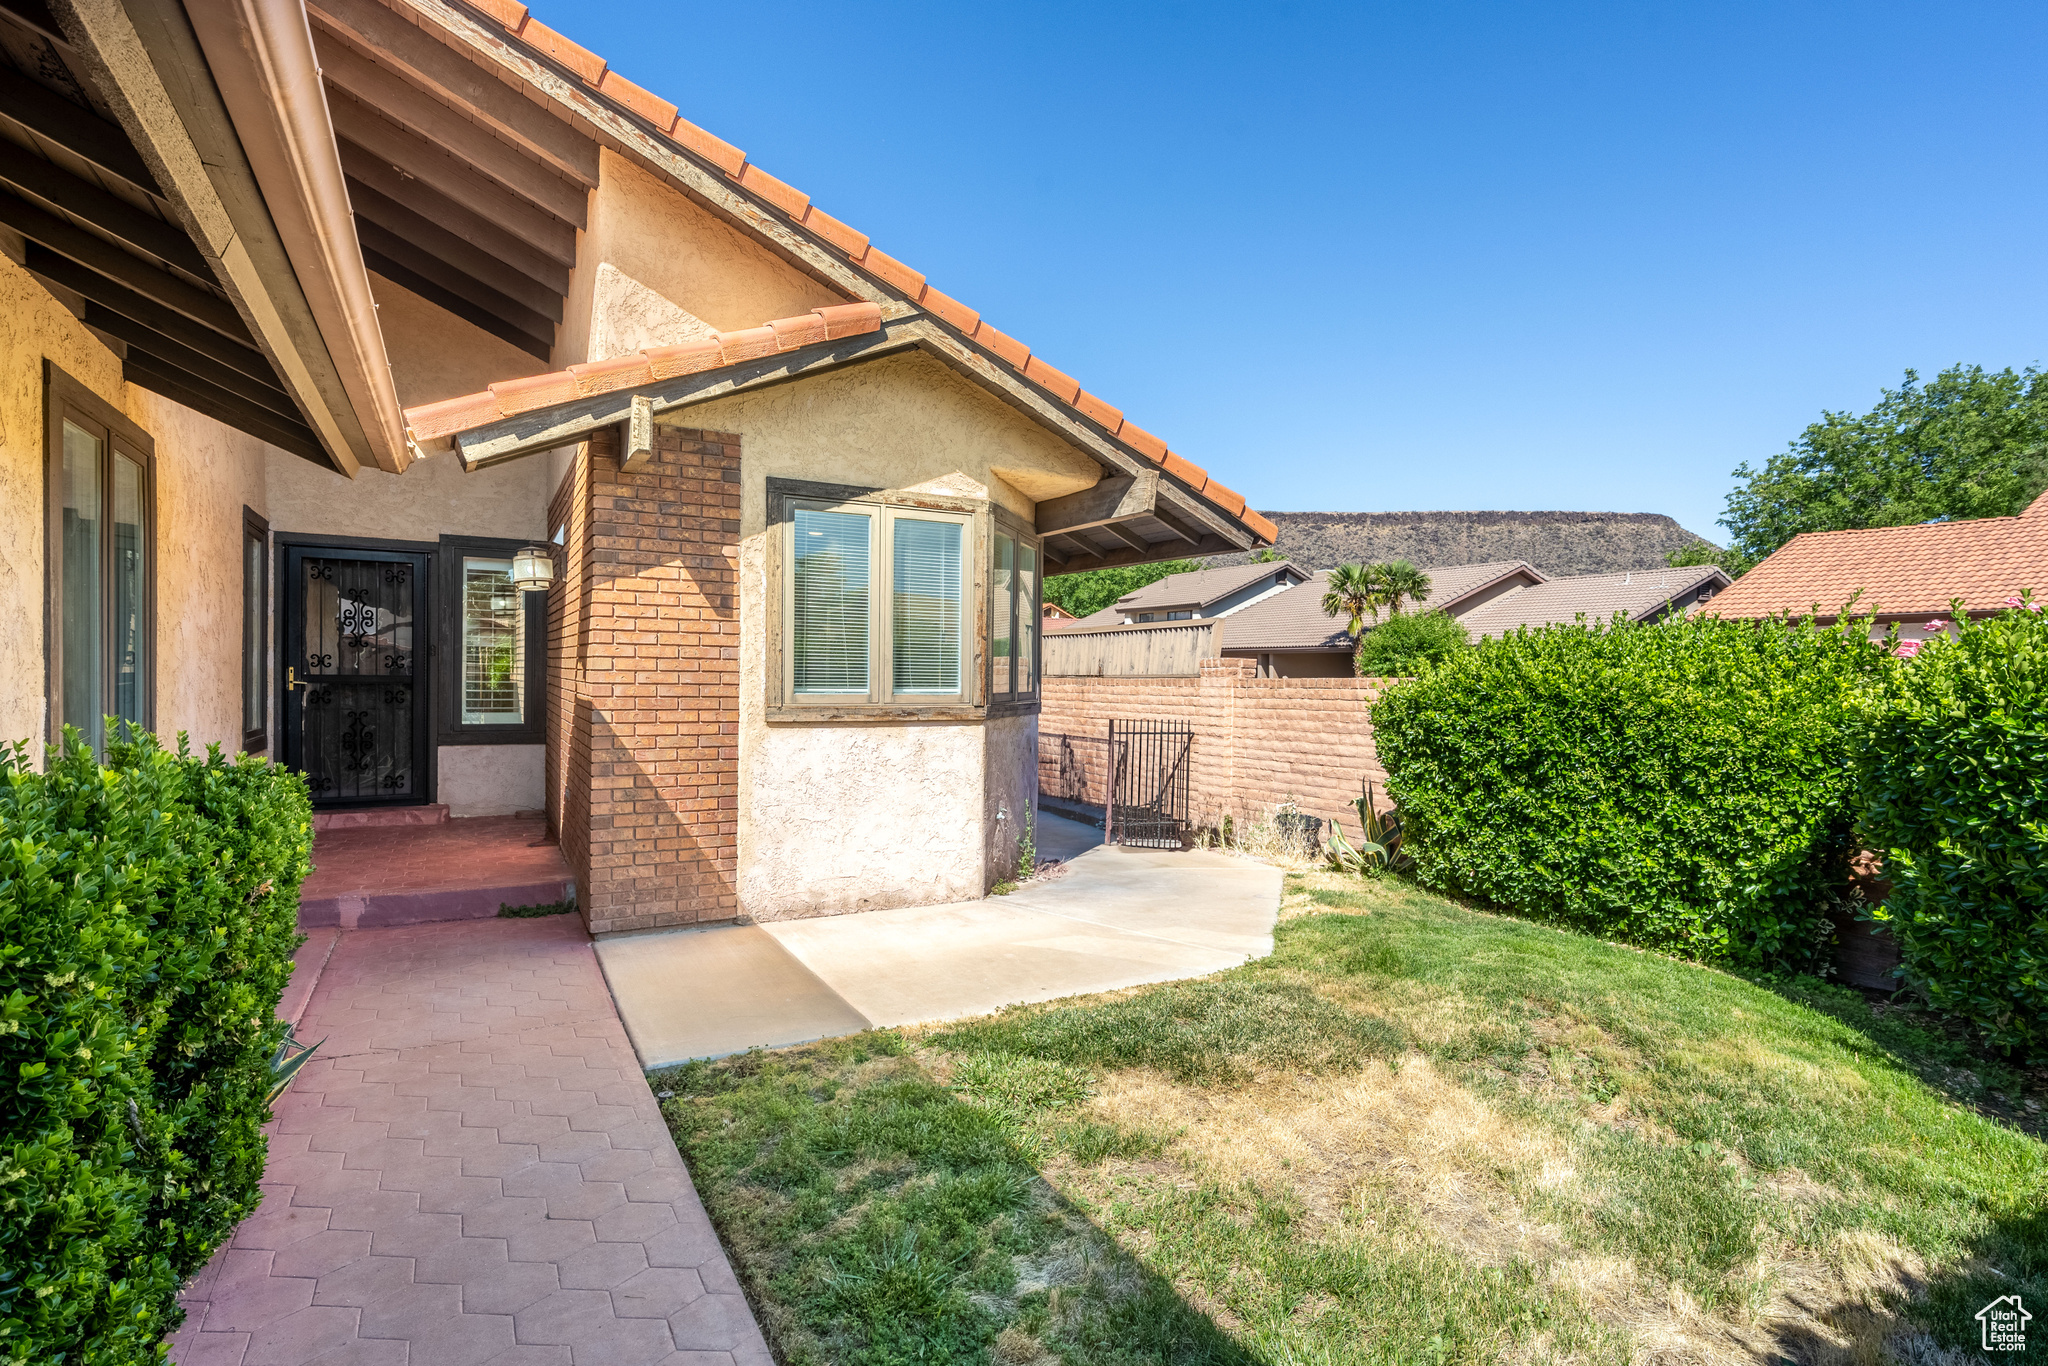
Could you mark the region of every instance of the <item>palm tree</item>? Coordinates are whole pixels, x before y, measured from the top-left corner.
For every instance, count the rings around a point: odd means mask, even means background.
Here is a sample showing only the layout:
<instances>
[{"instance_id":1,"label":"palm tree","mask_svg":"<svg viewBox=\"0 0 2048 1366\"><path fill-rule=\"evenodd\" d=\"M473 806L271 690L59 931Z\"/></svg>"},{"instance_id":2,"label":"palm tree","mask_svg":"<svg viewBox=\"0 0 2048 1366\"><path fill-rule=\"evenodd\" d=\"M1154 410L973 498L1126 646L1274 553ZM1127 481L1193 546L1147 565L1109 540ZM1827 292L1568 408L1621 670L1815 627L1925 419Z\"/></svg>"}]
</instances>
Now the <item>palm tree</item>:
<instances>
[{"instance_id":1,"label":"palm tree","mask_svg":"<svg viewBox=\"0 0 2048 1366\"><path fill-rule=\"evenodd\" d=\"M1392 615L1399 615L1404 598L1416 603L1426 600L1430 592L1431 582L1428 576L1406 559L1398 559L1387 563L1371 566L1370 570L1377 582L1382 600L1388 605Z\"/></svg>"},{"instance_id":2,"label":"palm tree","mask_svg":"<svg viewBox=\"0 0 2048 1366\"><path fill-rule=\"evenodd\" d=\"M1347 631L1355 640L1362 633L1367 618L1375 613L1381 604L1382 585L1376 575L1379 567L1348 564L1339 566L1330 572L1321 606L1325 614L1332 617L1349 616Z\"/></svg>"}]
</instances>

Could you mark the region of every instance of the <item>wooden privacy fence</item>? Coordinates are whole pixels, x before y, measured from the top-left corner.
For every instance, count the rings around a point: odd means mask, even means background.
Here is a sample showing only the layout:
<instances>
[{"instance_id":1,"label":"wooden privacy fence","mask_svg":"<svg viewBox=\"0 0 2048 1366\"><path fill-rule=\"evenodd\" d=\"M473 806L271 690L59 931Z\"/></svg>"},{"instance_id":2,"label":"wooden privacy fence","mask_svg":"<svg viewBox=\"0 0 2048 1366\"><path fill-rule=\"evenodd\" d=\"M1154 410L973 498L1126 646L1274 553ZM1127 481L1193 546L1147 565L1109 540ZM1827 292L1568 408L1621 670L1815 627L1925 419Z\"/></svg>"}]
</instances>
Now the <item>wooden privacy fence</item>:
<instances>
[{"instance_id":1,"label":"wooden privacy fence","mask_svg":"<svg viewBox=\"0 0 2048 1366\"><path fill-rule=\"evenodd\" d=\"M1077 808L1099 817L1108 798L1110 721L1157 721L1183 725L1192 731L1190 821L1196 827L1216 828L1225 815L1241 820L1267 813L1290 797L1308 816L1337 818L1355 835L1356 813L1349 807L1367 780L1383 795L1386 777L1373 745L1369 706L1395 680L1371 678L1255 678L1252 660L1215 658L1202 661L1193 677L1044 677L1039 722L1039 791L1050 806Z\"/></svg>"},{"instance_id":2,"label":"wooden privacy fence","mask_svg":"<svg viewBox=\"0 0 2048 1366\"><path fill-rule=\"evenodd\" d=\"M1042 655L1044 676L1092 677L1133 675L1197 677L1203 660L1218 656L1213 620L1048 632L1043 637Z\"/></svg>"}]
</instances>

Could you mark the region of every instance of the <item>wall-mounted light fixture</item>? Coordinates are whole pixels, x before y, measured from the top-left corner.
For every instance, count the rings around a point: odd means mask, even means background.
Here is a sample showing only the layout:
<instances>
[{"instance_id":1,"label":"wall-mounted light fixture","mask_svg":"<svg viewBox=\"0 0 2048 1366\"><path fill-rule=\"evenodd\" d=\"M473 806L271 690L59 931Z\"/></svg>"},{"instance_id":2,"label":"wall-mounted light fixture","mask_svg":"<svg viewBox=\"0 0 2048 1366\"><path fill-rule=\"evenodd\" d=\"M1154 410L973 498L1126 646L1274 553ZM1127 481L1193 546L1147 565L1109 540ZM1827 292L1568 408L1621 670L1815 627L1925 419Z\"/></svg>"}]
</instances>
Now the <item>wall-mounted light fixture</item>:
<instances>
[{"instance_id":1,"label":"wall-mounted light fixture","mask_svg":"<svg viewBox=\"0 0 2048 1366\"><path fill-rule=\"evenodd\" d=\"M545 591L554 580L554 566L550 547L532 543L515 552L512 562L511 582L514 587L525 592Z\"/></svg>"}]
</instances>

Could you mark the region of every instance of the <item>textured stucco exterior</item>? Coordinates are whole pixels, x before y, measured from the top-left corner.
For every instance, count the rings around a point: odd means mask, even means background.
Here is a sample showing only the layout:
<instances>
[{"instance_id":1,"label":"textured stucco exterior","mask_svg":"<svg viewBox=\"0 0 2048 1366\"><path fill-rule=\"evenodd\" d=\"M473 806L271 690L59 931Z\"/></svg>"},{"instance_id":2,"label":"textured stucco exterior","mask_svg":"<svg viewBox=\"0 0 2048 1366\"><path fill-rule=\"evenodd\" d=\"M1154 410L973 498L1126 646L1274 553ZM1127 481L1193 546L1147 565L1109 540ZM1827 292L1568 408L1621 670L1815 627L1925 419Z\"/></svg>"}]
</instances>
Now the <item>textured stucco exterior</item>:
<instances>
[{"instance_id":1,"label":"textured stucco exterior","mask_svg":"<svg viewBox=\"0 0 2048 1366\"><path fill-rule=\"evenodd\" d=\"M1100 475L1095 463L923 355L905 354L684 410L683 421L740 435L742 458L740 572L740 719L737 889L743 917L772 919L971 899L1015 868L1019 823L1036 790L1035 722L1028 715L980 723L769 723L766 717L768 570L767 480L772 477L878 488L922 489L989 500L1028 519L1036 507L999 469L1024 473L1042 489L1069 492L1092 485Z\"/></svg>"},{"instance_id":2,"label":"textured stucco exterior","mask_svg":"<svg viewBox=\"0 0 2048 1366\"><path fill-rule=\"evenodd\" d=\"M454 818L503 815L542 810L545 803L544 745L444 745L438 748L437 796Z\"/></svg>"},{"instance_id":3,"label":"textured stucco exterior","mask_svg":"<svg viewBox=\"0 0 2048 1366\"><path fill-rule=\"evenodd\" d=\"M0 608L17 627L0 635L0 740L27 739L38 753L47 721L45 616L46 534L43 361L47 358L150 435L155 449L156 585L156 725L166 737L186 731L196 748L218 742L231 752L240 748L241 508L264 508L264 444L187 409L125 384L119 358L16 262L0 255L0 492Z\"/></svg>"}]
</instances>

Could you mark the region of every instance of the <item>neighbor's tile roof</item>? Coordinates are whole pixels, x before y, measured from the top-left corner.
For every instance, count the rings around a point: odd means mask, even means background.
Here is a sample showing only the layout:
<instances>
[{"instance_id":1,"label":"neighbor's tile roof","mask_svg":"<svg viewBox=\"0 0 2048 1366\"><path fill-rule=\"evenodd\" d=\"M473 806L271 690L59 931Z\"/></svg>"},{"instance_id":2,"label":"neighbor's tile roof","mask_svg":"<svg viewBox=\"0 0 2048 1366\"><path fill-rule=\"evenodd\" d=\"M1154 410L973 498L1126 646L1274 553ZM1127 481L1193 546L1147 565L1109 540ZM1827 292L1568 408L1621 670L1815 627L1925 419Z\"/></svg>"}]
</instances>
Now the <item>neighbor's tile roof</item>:
<instances>
[{"instance_id":1,"label":"neighbor's tile roof","mask_svg":"<svg viewBox=\"0 0 2048 1366\"><path fill-rule=\"evenodd\" d=\"M990 326L975 310L930 286L923 275L872 245L867 236L819 209L805 194L752 164L742 150L681 118L677 107L609 69L607 61L536 19L516 0L467 0L473 9L505 29L509 36L575 76L585 87L651 126L658 135L711 166L857 266L957 331L1070 409L1101 426L1108 433L1247 526L1269 544L1278 537L1275 524L1247 506L1242 496L1210 478L1205 470L1168 449L1164 441L1125 419L1120 410L1082 389L1078 381L1040 359L1026 345ZM560 381L560 374L536 377L533 382Z\"/></svg>"},{"instance_id":2,"label":"neighbor's tile roof","mask_svg":"<svg viewBox=\"0 0 2048 1366\"><path fill-rule=\"evenodd\" d=\"M1265 578L1287 571L1304 578L1307 572L1287 561L1242 564L1170 575L1120 598L1111 610L1124 612L1155 611L1168 607L1205 607Z\"/></svg>"},{"instance_id":3,"label":"neighbor's tile roof","mask_svg":"<svg viewBox=\"0 0 2048 1366\"><path fill-rule=\"evenodd\" d=\"M1683 609L1698 600L1699 594L1728 584L1727 575L1714 565L1680 568L1659 568L1554 579L1498 597L1458 617L1472 639L1503 635L1520 627L1573 622L1582 618L1588 624L1606 622L1617 613L1636 621L1675 601Z\"/></svg>"},{"instance_id":4,"label":"neighbor's tile roof","mask_svg":"<svg viewBox=\"0 0 2048 1366\"><path fill-rule=\"evenodd\" d=\"M1973 610L1997 610L2007 598L2027 590L2048 595L2048 492L2017 516L1799 535L1747 573L1705 609L1725 618L1758 618L1778 613L1834 615L1860 590L1856 611L1901 616L1949 611L1950 599L1960 598Z\"/></svg>"},{"instance_id":5,"label":"neighbor's tile roof","mask_svg":"<svg viewBox=\"0 0 2048 1366\"><path fill-rule=\"evenodd\" d=\"M1311 651L1349 651L1353 644L1346 630L1348 620L1324 615L1321 605L1330 571L1321 571L1302 584L1248 606L1224 619L1218 648L1235 651L1286 652ZM1424 571L1431 581L1430 595L1422 605L1455 611L1459 600L1520 571L1540 583L1543 576L1523 561L1506 561L1463 566L1432 567Z\"/></svg>"}]
</instances>

